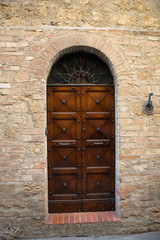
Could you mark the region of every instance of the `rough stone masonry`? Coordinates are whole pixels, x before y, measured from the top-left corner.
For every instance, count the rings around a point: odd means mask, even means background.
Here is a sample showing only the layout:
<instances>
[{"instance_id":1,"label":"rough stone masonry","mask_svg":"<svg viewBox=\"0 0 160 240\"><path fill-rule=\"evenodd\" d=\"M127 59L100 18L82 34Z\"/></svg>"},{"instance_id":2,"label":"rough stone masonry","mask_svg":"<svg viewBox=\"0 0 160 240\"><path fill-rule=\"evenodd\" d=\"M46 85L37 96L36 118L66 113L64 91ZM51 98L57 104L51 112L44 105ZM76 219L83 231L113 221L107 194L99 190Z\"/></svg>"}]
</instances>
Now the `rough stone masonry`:
<instances>
[{"instance_id":1,"label":"rough stone masonry","mask_svg":"<svg viewBox=\"0 0 160 240\"><path fill-rule=\"evenodd\" d=\"M0 1L1 13L0 42L0 110L1 114L0 123L0 154L1 158L0 165L0 224L1 232L7 228L14 229L22 238L37 237L114 234L125 233L135 233L160 230L160 119L160 5L158 0L131 1L127 0L97 1L92 0L72 1L68 0L60 1L24 1L18 0L13 2L7 0ZM116 209L122 221L116 223L74 224L68 225L47 225L46 221L48 213L47 191L47 148L45 132L46 122L46 82L52 65L60 52L72 46L87 46L99 50L107 56L112 63L115 76L116 106L116 194L117 198ZM147 115L143 108L148 99L149 91L154 93L152 99L154 106L154 111L151 115Z\"/></svg>"}]
</instances>

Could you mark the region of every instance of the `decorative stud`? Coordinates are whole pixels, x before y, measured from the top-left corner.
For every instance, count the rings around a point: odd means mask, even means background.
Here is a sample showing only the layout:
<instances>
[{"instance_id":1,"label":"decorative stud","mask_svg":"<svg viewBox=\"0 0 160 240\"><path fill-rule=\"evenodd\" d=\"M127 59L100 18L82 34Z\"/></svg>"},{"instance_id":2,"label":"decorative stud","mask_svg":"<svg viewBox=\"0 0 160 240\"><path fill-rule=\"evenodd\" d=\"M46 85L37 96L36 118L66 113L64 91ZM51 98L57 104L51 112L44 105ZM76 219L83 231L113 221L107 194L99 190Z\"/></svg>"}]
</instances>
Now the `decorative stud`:
<instances>
[{"instance_id":1,"label":"decorative stud","mask_svg":"<svg viewBox=\"0 0 160 240\"><path fill-rule=\"evenodd\" d=\"M101 184L101 182L97 181L96 184L96 186L100 186Z\"/></svg>"},{"instance_id":2,"label":"decorative stud","mask_svg":"<svg viewBox=\"0 0 160 240\"><path fill-rule=\"evenodd\" d=\"M67 158L64 154L62 158L63 160L67 160L65 159Z\"/></svg>"},{"instance_id":3,"label":"decorative stud","mask_svg":"<svg viewBox=\"0 0 160 240\"><path fill-rule=\"evenodd\" d=\"M100 102L100 100L96 100L96 104L99 104Z\"/></svg>"},{"instance_id":4,"label":"decorative stud","mask_svg":"<svg viewBox=\"0 0 160 240\"><path fill-rule=\"evenodd\" d=\"M62 131L65 132L66 132L66 128L62 128Z\"/></svg>"},{"instance_id":5,"label":"decorative stud","mask_svg":"<svg viewBox=\"0 0 160 240\"><path fill-rule=\"evenodd\" d=\"M62 104L66 104L66 100L62 100Z\"/></svg>"},{"instance_id":6,"label":"decorative stud","mask_svg":"<svg viewBox=\"0 0 160 240\"><path fill-rule=\"evenodd\" d=\"M98 160L102 157L98 154L96 157Z\"/></svg>"},{"instance_id":7,"label":"decorative stud","mask_svg":"<svg viewBox=\"0 0 160 240\"><path fill-rule=\"evenodd\" d=\"M100 128L96 128L96 131L100 131Z\"/></svg>"},{"instance_id":8,"label":"decorative stud","mask_svg":"<svg viewBox=\"0 0 160 240\"><path fill-rule=\"evenodd\" d=\"M63 186L66 187L67 187L67 183L63 183Z\"/></svg>"}]
</instances>

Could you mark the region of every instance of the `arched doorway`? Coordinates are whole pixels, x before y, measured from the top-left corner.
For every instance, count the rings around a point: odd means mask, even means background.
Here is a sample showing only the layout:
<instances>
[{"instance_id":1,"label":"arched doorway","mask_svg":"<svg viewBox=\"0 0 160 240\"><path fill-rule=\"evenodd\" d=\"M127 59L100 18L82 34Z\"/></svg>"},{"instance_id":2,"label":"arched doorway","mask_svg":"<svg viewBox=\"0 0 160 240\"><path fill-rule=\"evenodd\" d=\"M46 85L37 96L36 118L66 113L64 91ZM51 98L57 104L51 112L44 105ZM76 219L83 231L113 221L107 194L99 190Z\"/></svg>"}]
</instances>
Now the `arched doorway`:
<instances>
[{"instance_id":1,"label":"arched doorway","mask_svg":"<svg viewBox=\"0 0 160 240\"><path fill-rule=\"evenodd\" d=\"M76 52L64 55L57 60L53 66L48 77L47 86L47 123L48 135L47 139L48 147L48 169L49 213L60 212L102 211L111 211L115 210L115 121L114 86L112 75L106 63L94 54L81 50Z\"/></svg>"}]
</instances>

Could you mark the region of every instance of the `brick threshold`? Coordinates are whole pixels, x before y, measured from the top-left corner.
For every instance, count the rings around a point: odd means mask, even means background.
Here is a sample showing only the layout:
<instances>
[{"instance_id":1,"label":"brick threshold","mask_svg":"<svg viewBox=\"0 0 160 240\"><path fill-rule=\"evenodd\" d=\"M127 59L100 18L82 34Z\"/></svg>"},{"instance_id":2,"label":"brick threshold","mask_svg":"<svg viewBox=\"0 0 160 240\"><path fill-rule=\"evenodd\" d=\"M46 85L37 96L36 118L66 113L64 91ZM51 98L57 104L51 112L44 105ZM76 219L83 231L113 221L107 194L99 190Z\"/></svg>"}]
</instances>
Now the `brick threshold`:
<instances>
[{"instance_id":1,"label":"brick threshold","mask_svg":"<svg viewBox=\"0 0 160 240\"><path fill-rule=\"evenodd\" d=\"M62 224L71 224L90 223L95 223L112 222L116 222L120 221L120 219L115 211L108 211L104 212L89 212L71 213L59 213L49 214L47 220L47 224L55 224L57 225Z\"/></svg>"}]
</instances>

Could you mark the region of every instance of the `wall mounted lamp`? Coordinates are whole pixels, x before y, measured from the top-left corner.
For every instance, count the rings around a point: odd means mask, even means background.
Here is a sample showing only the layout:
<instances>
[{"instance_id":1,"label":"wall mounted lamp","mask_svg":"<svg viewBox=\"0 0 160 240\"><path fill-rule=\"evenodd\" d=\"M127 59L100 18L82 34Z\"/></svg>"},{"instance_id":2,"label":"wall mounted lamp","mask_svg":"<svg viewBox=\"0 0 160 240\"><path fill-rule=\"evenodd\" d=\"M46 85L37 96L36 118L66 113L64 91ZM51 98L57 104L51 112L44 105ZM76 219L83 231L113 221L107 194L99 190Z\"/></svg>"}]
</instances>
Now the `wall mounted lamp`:
<instances>
[{"instance_id":1,"label":"wall mounted lamp","mask_svg":"<svg viewBox=\"0 0 160 240\"><path fill-rule=\"evenodd\" d=\"M154 109L151 99L151 96L153 96L153 93L149 93L149 98L147 103L144 107L144 109L149 116L153 111Z\"/></svg>"}]
</instances>

